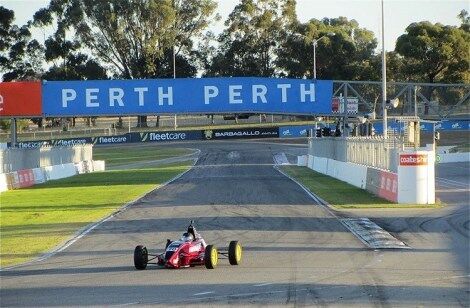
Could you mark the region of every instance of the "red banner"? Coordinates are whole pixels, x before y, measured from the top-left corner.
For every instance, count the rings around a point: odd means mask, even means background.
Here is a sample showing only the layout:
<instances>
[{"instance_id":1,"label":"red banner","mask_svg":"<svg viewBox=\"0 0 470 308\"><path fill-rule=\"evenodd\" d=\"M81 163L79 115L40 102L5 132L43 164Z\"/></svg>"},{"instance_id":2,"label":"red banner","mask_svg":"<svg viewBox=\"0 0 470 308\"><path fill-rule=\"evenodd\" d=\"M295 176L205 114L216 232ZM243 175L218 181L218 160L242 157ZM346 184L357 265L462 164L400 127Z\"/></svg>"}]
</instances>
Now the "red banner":
<instances>
[{"instance_id":1,"label":"red banner","mask_svg":"<svg viewBox=\"0 0 470 308\"><path fill-rule=\"evenodd\" d=\"M13 173L16 173L15 179L15 183L14 187L16 188L20 188L32 186L35 184L33 170L31 169L26 169L22 170L19 170Z\"/></svg>"},{"instance_id":2,"label":"red banner","mask_svg":"<svg viewBox=\"0 0 470 308\"><path fill-rule=\"evenodd\" d=\"M0 117L8 116L13 117L42 116L41 82L0 82Z\"/></svg>"},{"instance_id":3,"label":"red banner","mask_svg":"<svg viewBox=\"0 0 470 308\"><path fill-rule=\"evenodd\" d=\"M397 174L389 172L384 171L380 171L380 185L378 193L379 196L383 198L393 202L397 202L398 190L398 178Z\"/></svg>"},{"instance_id":4,"label":"red banner","mask_svg":"<svg viewBox=\"0 0 470 308\"><path fill-rule=\"evenodd\" d=\"M427 165L428 163L428 158L427 154L400 154L400 166L414 166Z\"/></svg>"}]
</instances>

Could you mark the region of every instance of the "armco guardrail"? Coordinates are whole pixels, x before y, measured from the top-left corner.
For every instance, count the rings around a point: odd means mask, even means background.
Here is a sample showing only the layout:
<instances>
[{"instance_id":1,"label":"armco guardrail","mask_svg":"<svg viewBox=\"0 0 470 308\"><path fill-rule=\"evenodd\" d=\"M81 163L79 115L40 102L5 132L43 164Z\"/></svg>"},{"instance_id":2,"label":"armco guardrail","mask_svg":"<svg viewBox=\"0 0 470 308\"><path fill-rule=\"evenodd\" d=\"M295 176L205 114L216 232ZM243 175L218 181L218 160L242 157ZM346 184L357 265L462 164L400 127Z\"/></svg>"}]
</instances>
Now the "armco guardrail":
<instances>
[{"instance_id":1,"label":"armco guardrail","mask_svg":"<svg viewBox=\"0 0 470 308\"><path fill-rule=\"evenodd\" d=\"M321 138L311 138L309 142L309 155L316 157L322 157L344 162L350 162L363 165L397 172L397 149L402 147L398 144L392 146L388 143L384 142L384 139L380 137L351 137L347 138L335 137L323 137Z\"/></svg>"},{"instance_id":2,"label":"armco guardrail","mask_svg":"<svg viewBox=\"0 0 470 308\"><path fill-rule=\"evenodd\" d=\"M70 163L77 163L81 161L92 161L92 144L83 144L67 147L49 147L51 146L32 148L11 148L0 150L0 173L6 173L16 171L18 170L31 169L48 166L58 165Z\"/></svg>"}]
</instances>

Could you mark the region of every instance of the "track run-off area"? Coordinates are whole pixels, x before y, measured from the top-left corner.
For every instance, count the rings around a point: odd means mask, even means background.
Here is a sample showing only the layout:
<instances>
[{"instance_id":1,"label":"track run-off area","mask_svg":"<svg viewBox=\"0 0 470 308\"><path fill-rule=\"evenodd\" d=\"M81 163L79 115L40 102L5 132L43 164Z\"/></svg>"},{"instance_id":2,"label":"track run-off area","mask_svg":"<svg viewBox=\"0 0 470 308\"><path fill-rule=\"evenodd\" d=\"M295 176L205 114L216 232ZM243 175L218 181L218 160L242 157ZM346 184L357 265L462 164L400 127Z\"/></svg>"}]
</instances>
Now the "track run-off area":
<instances>
[{"instance_id":1,"label":"track run-off area","mask_svg":"<svg viewBox=\"0 0 470 308\"><path fill-rule=\"evenodd\" d=\"M467 307L470 299L469 266L469 163L441 164L436 167L436 195L447 205L442 208L333 210L318 204L297 184L274 168L273 156L281 152L290 157L307 153L307 146L260 142L209 141L193 143L158 145L168 147L187 147L201 150L195 166L178 179L154 191L123 211L102 223L62 251L44 260L1 271L0 306L108 306L119 305L204 306L248 306L253 305L286 306L428 307L432 306ZM181 237L190 220L195 220L197 229L208 243L224 249L232 239L240 241L244 250L241 266L231 266L223 259L214 271L201 267L172 270L149 266L145 271L137 271L133 264L133 250L136 245L143 244L152 252L161 252L167 240ZM341 223L339 219L366 217L408 245L410 249L369 249Z\"/></svg>"}]
</instances>

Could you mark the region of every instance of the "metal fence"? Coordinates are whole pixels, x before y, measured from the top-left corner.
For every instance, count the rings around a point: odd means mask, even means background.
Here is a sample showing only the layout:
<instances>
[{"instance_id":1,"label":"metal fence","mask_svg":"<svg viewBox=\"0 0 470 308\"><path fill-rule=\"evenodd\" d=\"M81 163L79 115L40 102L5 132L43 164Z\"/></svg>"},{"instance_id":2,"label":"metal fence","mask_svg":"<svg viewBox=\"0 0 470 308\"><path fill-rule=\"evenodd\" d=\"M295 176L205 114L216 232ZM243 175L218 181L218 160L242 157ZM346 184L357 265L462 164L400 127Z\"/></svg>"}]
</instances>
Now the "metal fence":
<instances>
[{"instance_id":1,"label":"metal fence","mask_svg":"<svg viewBox=\"0 0 470 308\"><path fill-rule=\"evenodd\" d=\"M24 169L28 169L69 163L76 163L81 161L92 160L92 150L93 146L90 143L85 145L78 145L71 147L44 147L31 149L9 148L0 150L0 173L6 173Z\"/></svg>"},{"instance_id":2,"label":"metal fence","mask_svg":"<svg viewBox=\"0 0 470 308\"><path fill-rule=\"evenodd\" d=\"M309 154L318 157L330 158L339 161L355 163L386 170L397 172L397 161L398 149L402 148L402 142L397 138L389 138L386 140L381 137L350 137L346 138L334 137L324 137L320 138L311 138L309 142Z\"/></svg>"}]
</instances>

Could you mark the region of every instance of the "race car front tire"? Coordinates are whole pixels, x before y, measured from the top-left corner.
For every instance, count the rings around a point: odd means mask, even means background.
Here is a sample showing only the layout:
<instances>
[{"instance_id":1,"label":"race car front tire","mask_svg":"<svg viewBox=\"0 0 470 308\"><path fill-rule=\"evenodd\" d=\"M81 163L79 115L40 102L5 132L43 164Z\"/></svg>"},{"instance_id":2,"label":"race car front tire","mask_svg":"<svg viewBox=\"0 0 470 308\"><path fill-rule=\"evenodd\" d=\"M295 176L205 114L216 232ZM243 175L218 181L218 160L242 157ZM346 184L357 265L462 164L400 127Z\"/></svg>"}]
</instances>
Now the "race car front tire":
<instances>
[{"instance_id":1,"label":"race car front tire","mask_svg":"<svg viewBox=\"0 0 470 308\"><path fill-rule=\"evenodd\" d=\"M229 259L229 263L232 265L238 265L241 263L242 253L242 248L239 242L237 241L231 241L229 245L228 253Z\"/></svg>"},{"instance_id":2,"label":"race car front tire","mask_svg":"<svg viewBox=\"0 0 470 308\"><path fill-rule=\"evenodd\" d=\"M134 251L134 262L135 268L139 270L143 270L147 268L146 267L148 262L148 253L147 248L141 245L137 245Z\"/></svg>"},{"instance_id":3,"label":"race car front tire","mask_svg":"<svg viewBox=\"0 0 470 308\"><path fill-rule=\"evenodd\" d=\"M209 269L213 269L217 266L218 262L218 253L217 248L213 245L207 245L205 251L204 257L204 261L205 267Z\"/></svg>"}]
</instances>

